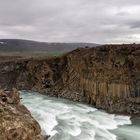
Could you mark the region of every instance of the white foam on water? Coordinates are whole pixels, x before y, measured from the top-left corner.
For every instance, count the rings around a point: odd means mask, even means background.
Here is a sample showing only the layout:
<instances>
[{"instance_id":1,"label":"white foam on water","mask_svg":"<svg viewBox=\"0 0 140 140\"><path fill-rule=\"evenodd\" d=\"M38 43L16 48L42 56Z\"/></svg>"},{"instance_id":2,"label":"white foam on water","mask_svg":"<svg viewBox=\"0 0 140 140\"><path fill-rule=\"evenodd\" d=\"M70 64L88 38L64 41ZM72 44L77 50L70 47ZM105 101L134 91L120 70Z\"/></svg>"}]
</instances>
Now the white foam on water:
<instances>
[{"instance_id":1,"label":"white foam on water","mask_svg":"<svg viewBox=\"0 0 140 140\"><path fill-rule=\"evenodd\" d=\"M130 117L126 116L117 116L119 115L115 116L114 120L115 119L117 123L117 125L131 124L132 124L131 119L130 121Z\"/></svg>"},{"instance_id":2,"label":"white foam on water","mask_svg":"<svg viewBox=\"0 0 140 140\"><path fill-rule=\"evenodd\" d=\"M48 139L51 140L117 140L117 137L112 133L109 131L115 129L121 125L131 124L130 118L126 116L122 116L112 115L96 109L87 105L73 102L66 100L51 98L46 96L31 92L27 92L23 91L25 92L21 92L22 99L22 103L30 110L32 114L39 123L42 129L42 132L52 136Z\"/></svg>"}]
</instances>

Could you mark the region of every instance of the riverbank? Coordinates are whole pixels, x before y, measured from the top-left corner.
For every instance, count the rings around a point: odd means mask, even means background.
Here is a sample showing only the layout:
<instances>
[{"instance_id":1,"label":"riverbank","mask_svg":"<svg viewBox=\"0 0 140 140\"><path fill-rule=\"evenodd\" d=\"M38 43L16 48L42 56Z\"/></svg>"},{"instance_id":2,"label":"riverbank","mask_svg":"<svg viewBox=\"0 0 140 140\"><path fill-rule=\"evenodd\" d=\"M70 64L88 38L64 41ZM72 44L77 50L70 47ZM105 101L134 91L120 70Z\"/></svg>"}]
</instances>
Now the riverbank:
<instances>
[{"instance_id":1,"label":"riverbank","mask_svg":"<svg viewBox=\"0 0 140 140\"><path fill-rule=\"evenodd\" d=\"M41 129L38 123L31 115L31 114L27 108L23 105L20 102L19 92L15 89L12 90L14 91L8 91L0 90L0 140L47 140L47 137L41 135Z\"/></svg>"}]
</instances>

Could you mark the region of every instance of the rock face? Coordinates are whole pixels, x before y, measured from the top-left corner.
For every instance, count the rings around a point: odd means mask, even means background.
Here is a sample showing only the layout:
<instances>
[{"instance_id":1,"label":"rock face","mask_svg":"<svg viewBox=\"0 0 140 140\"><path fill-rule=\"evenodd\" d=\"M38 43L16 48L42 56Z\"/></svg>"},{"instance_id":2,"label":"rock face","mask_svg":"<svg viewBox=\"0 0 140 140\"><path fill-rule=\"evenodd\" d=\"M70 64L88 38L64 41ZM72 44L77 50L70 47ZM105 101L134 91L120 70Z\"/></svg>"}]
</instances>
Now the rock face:
<instances>
[{"instance_id":1,"label":"rock face","mask_svg":"<svg viewBox=\"0 0 140 140\"><path fill-rule=\"evenodd\" d=\"M19 95L15 89L14 88L12 92L6 92L1 90L0 95L0 140L45 140L41 135L41 130L39 125L34 119L31 115L29 111L22 105L19 102Z\"/></svg>"},{"instance_id":2,"label":"rock face","mask_svg":"<svg viewBox=\"0 0 140 140\"><path fill-rule=\"evenodd\" d=\"M111 45L99 47L97 48L77 50L67 56L67 61L68 63L67 68L67 72L63 72L63 83L66 84L66 91L71 91L81 93L87 102L94 105L98 108L101 108L109 111L110 112L124 113L133 114L140 114L140 105L139 107L140 101L140 45L134 45L129 45L115 46Z\"/></svg>"},{"instance_id":3,"label":"rock face","mask_svg":"<svg viewBox=\"0 0 140 140\"><path fill-rule=\"evenodd\" d=\"M84 48L78 49L65 55L61 57L54 58L38 59L29 59L0 63L0 81L5 81L0 84L3 87L16 87L22 89L30 89L40 91L45 93L51 96L62 97L78 101L83 101L93 105L98 108L104 109L110 112L120 113L134 115L140 115L140 45L134 44L128 45L106 45L94 48Z\"/></svg>"}]
</instances>

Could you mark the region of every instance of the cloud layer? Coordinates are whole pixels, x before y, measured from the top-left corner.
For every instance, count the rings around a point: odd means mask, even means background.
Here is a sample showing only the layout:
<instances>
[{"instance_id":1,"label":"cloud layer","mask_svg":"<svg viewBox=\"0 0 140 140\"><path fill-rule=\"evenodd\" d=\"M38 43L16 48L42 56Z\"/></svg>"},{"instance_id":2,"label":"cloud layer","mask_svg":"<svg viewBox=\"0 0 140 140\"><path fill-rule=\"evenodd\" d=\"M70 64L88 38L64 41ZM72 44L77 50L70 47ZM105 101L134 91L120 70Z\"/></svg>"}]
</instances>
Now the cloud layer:
<instances>
[{"instance_id":1,"label":"cloud layer","mask_svg":"<svg viewBox=\"0 0 140 140\"><path fill-rule=\"evenodd\" d=\"M140 43L140 20L139 16L140 12L140 0L12 0L14 1L8 0L0 0L0 38L16 38L31 39L40 41L59 42L85 42L108 43L124 43L135 42Z\"/></svg>"}]
</instances>

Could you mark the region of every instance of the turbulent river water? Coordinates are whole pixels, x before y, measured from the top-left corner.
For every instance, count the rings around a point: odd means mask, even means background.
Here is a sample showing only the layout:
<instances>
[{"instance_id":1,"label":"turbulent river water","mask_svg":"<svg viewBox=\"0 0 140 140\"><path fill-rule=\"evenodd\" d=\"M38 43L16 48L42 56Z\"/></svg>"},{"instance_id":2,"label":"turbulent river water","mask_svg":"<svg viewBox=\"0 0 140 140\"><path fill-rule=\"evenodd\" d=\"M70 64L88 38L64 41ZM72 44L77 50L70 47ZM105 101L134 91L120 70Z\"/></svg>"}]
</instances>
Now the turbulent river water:
<instances>
[{"instance_id":1,"label":"turbulent river water","mask_svg":"<svg viewBox=\"0 0 140 140\"><path fill-rule=\"evenodd\" d=\"M111 114L109 114L105 112L92 107L85 104L74 102L62 99L55 98L51 98L47 96L43 95L33 92L22 91L21 94L22 99L22 103L31 111L32 115L39 123L42 129L42 133L45 134L50 135L50 136L49 140L140 140L140 119L137 119L133 121L130 120L130 117Z\"/></svg>"}]
</instances>

